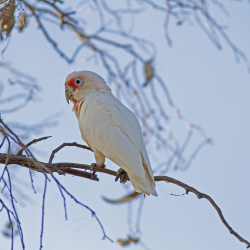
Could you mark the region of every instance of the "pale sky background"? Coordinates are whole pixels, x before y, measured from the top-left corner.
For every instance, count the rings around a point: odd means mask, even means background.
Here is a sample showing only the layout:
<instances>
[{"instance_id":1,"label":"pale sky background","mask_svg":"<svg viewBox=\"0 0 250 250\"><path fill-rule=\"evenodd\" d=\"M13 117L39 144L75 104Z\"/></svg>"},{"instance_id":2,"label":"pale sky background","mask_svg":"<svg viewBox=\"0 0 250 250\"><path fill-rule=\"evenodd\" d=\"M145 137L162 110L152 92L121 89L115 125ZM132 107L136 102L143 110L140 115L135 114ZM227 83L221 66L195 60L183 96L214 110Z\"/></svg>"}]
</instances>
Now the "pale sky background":
<instances>
[{"instance_id":1,"label":"pale sky background","mask_svg":"<svg viewBox=\"0 0 250 250\"><path fill-rule=\"evenodd\" d=\"M167 174L211 196L219 206L230 226L244 238L250 241L250 153L250 99L250 74L243 63L237 64L231 49L222 41L223 50L217 50L195 23L178 27L174 25L169 26L174 47L169 48L163 36L162 23L163 17L149 14L147 19L143 19L136 28L144 37L152 39L156 43L158 52L155 66L158 72L167 83L172 97L183 113L189 120L203 127L213 140L213 144L206 146L199 154L187 171L171 171ZM14 31L9 46L3 58L13 66L36 77L40 87L39 99L17 113L2 116L5 121L21 121L27 124L37 123L47 117L52 117L58 122L57 126L47 129L35 137L51 135L50 139L34 146L34 153L40 161L47 161L51 151L64 142L75 142L82 143L76 117L71 110L72 106L67 105L64 94L64 82L67 74L76 70L92 70L106 78L106 73L96 64L84 62L80 56L75 64L69 65L62 60L45 40L34 23L30 22L22 35ZM180 250L219 250L224 249L231 250L246 249L245 245L232 236L222 223L214 209L207 200L199 200L192 194L181 196L172 196L171 194L183 194L184 190L171 184L157 182L157 190L159 197L147 197L144 201L143 211L141 217L141 245L133 245L125 249ZM116 242L111 243L107 240L102 240L103 235L97 222L86 209L80 207L67 198L68 210L68 221L64 221L63 201L55 185L52 181L48 186L45 213L44 250L122 249ZM126 238L129 231L127 220L128 205L113 206L104 202L101 197L118 198L126 194L124 188L111 177L99 174L99 183L76 177L58 177L62 184L83 203L95 211L109 237L115 241L119 238ZM20 181L23 192L28 196L21 198L19 209L27 250L39 249L41 216L42 188L44 177L38 173L34 175L35 183L38 193L34 194L31 189L28 170L17 171L16 178ZM249 29L250 17L250 4L245 1L226 1L225 5L231 17L222 17L218 11L219 20L228 27L228 33L237 46L250 58L250 33ZM94 160L93 153L66 147L56 155L54 162L68 161L91 164ZM10 242L0 234L0 250L10 249ZM68 49L72 46L61 39L60 43ZM133 205L133 215L137 212L136 208L140 202L136 201ZM15 241L15 250L21 249L19 241ZM106 162L112 169L117 170L116 165ZM0 214L1 227L3 219L3 214ZM72 36L72 41L78 38ZM4 45L0 45L1 51Z\"/></svg>"}]
</instances>

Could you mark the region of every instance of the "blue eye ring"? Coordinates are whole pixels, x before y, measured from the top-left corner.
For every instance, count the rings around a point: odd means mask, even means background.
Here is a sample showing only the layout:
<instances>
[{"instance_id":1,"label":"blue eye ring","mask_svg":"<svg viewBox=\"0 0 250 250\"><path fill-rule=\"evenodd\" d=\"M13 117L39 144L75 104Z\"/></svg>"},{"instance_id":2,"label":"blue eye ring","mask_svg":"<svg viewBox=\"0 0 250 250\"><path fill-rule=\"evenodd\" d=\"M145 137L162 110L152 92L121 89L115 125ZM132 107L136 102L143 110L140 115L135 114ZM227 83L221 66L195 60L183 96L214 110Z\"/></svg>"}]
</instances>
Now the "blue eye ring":
<instances>
[{"instance_id":1,"label":"blue eye ring","mask_svg":"<svg viewBox=\"0 0 250 250\"><path fill-rule=\"evenodd\" d=\"M82 87L84 84L83 80L79 78L76 78L75 81L75 85L79 86L77 87Z\"/></svg>"}]
</instances>

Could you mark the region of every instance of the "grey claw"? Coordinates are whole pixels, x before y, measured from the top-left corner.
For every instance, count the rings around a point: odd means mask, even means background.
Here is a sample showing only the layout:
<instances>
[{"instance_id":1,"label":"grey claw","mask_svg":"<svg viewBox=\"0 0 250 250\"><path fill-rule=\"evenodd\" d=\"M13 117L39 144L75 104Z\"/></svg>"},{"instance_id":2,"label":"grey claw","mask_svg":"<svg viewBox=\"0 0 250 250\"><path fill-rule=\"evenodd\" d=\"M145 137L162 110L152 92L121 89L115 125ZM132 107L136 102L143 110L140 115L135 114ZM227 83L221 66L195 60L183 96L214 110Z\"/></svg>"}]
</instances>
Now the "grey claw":
<instances>
[{"instance_id":1,"label":"grey claw","mask_svg":"<svg viewBox=\"0 0 250 250\"><path fill-rule=\"evenodd\" d=\"M124 183L123 184L128 180L129 180L129 178L127 172L125 171L121 168L117 171L117 177L116 175L115 181L118 181L120 178L120 183Z\"/></svg>"},{"instance_id":2,"label":"grey claw","mask_svg":"<svg viewBox=\"0 0 250 250\"><path fill-rule=\"evenodd\" d=\"M97 172L94 170L96 166L97 167L96 163L92 163L90 166L91 175L91 179L94 179L94 177L97 177L95 173Z\"/></svg>"}]
</instances>

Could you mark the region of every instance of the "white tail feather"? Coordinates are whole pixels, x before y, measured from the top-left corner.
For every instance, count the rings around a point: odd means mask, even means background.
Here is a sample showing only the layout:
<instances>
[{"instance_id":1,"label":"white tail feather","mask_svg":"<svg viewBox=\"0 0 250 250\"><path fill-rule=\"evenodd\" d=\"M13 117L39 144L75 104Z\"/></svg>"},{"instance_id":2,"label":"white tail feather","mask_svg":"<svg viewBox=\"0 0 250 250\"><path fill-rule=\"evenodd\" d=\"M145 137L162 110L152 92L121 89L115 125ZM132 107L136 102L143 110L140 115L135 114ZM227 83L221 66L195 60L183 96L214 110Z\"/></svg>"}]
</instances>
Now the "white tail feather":
<instances>
[{"instance_id":1,"label":"white tail feather","mask_svg":"<svg viewBox=\"0 0 250 250\"><path fill-rule=\"evenodd\" d=\"M136 191L136 192L141 193L145 193L143 194L149 195L151 194L155 196L158 196L156 191L154 187L154 183L152 183L148 177L147 175L146 178L141 178L129 176L131 182Z\"/></svg>"}]
</instances>

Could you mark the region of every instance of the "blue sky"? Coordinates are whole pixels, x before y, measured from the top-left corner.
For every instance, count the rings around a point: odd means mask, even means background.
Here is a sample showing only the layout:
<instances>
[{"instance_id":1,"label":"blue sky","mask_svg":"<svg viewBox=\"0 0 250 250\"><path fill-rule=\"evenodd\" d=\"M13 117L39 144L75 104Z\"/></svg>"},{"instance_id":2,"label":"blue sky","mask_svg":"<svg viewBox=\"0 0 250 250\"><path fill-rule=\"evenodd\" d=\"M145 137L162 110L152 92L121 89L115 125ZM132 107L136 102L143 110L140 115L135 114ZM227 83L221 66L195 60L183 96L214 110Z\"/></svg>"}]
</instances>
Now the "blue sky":
<instances>
[{"instance_id":1,"label":"blue sky","mask_svg":"<svg viewBox=\"0 0 250 250\"><path fill-rule=\"evenodd\" d=\"M167 175L177 179L211 196L220 207L228 223L244 238L249 240L250 180L250 134L249 73L243 63L237 64L232 51L221 38L223 49L218 51L193 21L177 28L174 24L169 27L174 46L168 47L162 34L161 17L148 12L148 18L140 21L136 29L145 37L154 40L157 46L156 70L166 82L172 97L184 116L196 124L200 125L212 137L213 143L203 149L187 171L169 171ZM3 58L17 68L36 77L41 89L38 100L17 113L2 116L7 121L21 121L32 125L47 117L52 117L58 122L57 126L47 129L37 136L53 135L51 139L41 142L34 147L34 152L41 161L47 161L51 151L64 142L82 142L76 118L71 110L72 106L67 105L64 95L64 83L66 75L72 71L84 69L95 71L106 78L106 72L93 62L84 62L80 56L75 64L69 65L62 60L45 41L31 20L23 34L13 33L9 46ZM245 249L245 245L232 236L221 222L213 207L205 200L199 200L192 194L182 196L185 191L169 183L157 183L157 191L160 197L147 197L144 201L144 205L140 223L142 245L132 245L130 249L142 249L177 250L188 249L196 250L225 249L230 250ZM64 221L63 202L55 184L49 182L45 214L44 249L76 250L85 249L120 249L119 245L102 239L102 233L99 226L88 211L76 205L68 198L68 221ZM99 174L100 182L98 183L71 176L58 178L79 200L93 209L101 221L108 236L114 240L126 237L129 231L127 220L128 205L113 206L104 202L100 197L118 198L127 193L121 185L114 182L112 177ZM38 249L40 230L43 175L34 174L38 194L33 194L30 188L28 170L17 170L16 179L24 191L20 204L20 216L25 234L27 250ZM249 6L247 2L230 1L225 4L231 17L220 17L221 22L228 25L228 33L236 44L250 59ZM94 160L93 154L79 149L66 148L55 156L54 162L71 161L91 164ZM0 235L0 250L9 249L10 242ZM136 214L140 201L136 201L133 205L133 219L136 220ZM68 49L72 47L62 39L60 43ZM116 166L108 161L106 165L117 171ZM75 37L71 35L72 43L75 43ZM21 249L17 241L15 249ZM170 194L180 194L181 196L174 196ZM162 151L160 157L165 157ZM132 222L135 228L136 221ZM153 166L155 161L151 160Z\"/></svg>"}]
</instances>

